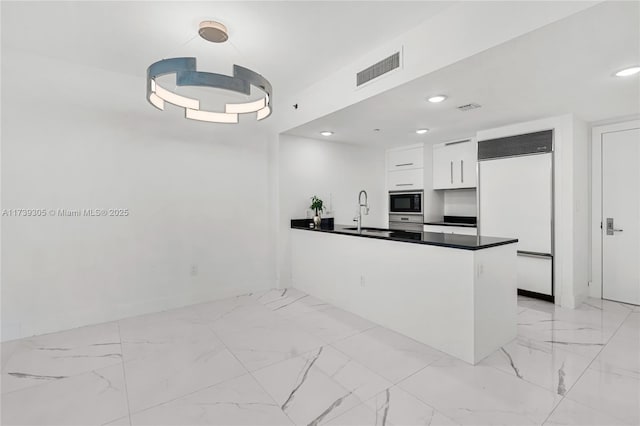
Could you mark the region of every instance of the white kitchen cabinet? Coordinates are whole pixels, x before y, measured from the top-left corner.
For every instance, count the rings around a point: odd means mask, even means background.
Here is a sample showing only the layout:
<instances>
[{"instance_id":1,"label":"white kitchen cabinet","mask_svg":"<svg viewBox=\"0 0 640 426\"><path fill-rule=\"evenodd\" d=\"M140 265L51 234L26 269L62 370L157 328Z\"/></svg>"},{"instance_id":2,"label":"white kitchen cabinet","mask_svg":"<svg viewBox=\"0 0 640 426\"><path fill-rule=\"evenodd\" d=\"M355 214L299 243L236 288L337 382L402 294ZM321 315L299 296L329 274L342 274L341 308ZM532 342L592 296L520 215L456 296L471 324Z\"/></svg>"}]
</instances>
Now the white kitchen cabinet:
<instances>
[{"instance_id":1,"label":"white kitchen cabinet","mask_svg":"<svg viewBox=\"0 0 640 426\"><path fill-rule=\"evenodd\" d=\"M450 163L451 149L446 149L444 144L433 145L433 189L443 189L452 187L453 183L453 173L452 164Z\"/></svg>"},{"instance_id":2,"label":"white kitchen cabinet","mask_svg":"<svg viewBox=\"0 0 640 426\"><path fill-rule=\"evenodd\" d=\"M472 364L476 363L514 339L517 333L516 261L516 243L476 250L463 250L454 248L333 234L300 229L291 229L291 281L293 287L361 317L381 325ZM322 253L322 261L318 261L318 253Z\"/></svg>"},{"instance_id":3,"label":"white kitchen cabinet","mask_svg":"<svg viewBox=\"0 0 640 426\"><path fill-rule=\"evenodd\" d=\"M467 139L463 140L433 145L433 189L445 189L476 188L476 174L477 154L476 143L475 139Z\"/></svg>"},{"instance_id":4,"label":"white kitchen cabinet","mask_svg":"<svg viewBox=\"0 0 640 426\"><path fill-rule=\"evenodd\" d=\"M422 145L418 146L414 145L409 147L392 149L387 151L387 171L394 171L414 169L421 169L424 165L424 146Z\"/></svg>"},{"instance_id":5,"label":"white kitchen cabinet","mask_svg":"<svg viewBox=\"0 0 640 426\"><path fill-rule=\"evenodd\" d=\"M477 162L477 144L474 140L457 145L460 149L458 159L460 167L460 188L475 188L477 185L477 176L476 172Z\"/></svg>"},{"instance_id":6,"label":"white kitchen cabinet","mask_svg":"<svg viewBox=\"0 0 640 426\"><path fill-rule=\"evenodd\" d=\"M424 232L434 232L454 234L470 235L477 236L477 228L473 227L454 226L432 225L424 225Z\"/></svg>"},{"instance_id":7,"label":"white kitchen cabinet","mask_svg":"<svg viewBox=\"0 0 640 426\"><path fill-rule=\"evenodd\" d=\"M534 255L528 255L525 253L518 253L517 260L517 277L518 275L517 285L518 289L549 295L553 285L552 273L553 269L553 261L551 257L547 257Z\"/></svg>"},{"instance_id":8,"label":"white kitchen cabinet","mask_svg":"<svg viewBox=\"0 0 640 426\"><path fill-rule=\"evenodd\" d=\"M387 176L388 190L391 191L414 190L420 190L424 189L424 177L423 168L418 169L403 170L393 171L388 171Z\"/></svg>"}]
</instances>

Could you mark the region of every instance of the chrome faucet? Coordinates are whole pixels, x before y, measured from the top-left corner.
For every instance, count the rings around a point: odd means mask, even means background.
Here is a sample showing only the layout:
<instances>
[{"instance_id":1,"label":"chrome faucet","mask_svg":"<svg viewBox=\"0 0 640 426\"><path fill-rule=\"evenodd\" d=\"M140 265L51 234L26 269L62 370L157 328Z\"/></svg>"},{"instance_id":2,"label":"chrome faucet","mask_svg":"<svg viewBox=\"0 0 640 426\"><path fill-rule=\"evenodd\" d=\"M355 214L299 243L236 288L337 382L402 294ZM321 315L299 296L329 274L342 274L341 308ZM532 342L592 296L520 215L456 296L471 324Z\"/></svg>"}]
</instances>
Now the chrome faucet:
<instances>
[{"instance_id":1,"label":"chrome faucet","mask_svg":"<svg viewBox=\"0 0 640 426\"><path fill-rule=\"evenodd\" d=\"M358 212L356 217L354 217L354 221L357 222L357 231L361 233L361 228L363 209L364 207L364 215L368 215L369 211L368 198L367 192L365 190L361 190L358 196ZM364 203L362 200L362 196L364 193Z\"/></svg>"}]
</instances>

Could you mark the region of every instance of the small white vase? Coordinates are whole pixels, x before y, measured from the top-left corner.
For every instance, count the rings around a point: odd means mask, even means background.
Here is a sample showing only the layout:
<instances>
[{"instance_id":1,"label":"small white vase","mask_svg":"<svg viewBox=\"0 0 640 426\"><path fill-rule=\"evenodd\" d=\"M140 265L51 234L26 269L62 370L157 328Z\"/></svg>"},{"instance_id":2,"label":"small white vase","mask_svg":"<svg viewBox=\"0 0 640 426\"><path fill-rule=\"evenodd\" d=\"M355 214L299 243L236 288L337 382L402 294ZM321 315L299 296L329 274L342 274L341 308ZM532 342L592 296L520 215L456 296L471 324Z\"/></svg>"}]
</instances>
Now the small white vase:
<instances>
[{"instance_id":1,"label":"small white vase","mask_svg":"<svg viewBox=\"0 0 640 426\"><path fill-rule=\"evenodd\" d=\"M321 225L321 219L320 215L317 215L313 217L313 221L314 225L315 228L320 229Z\"/></svg>"}]
</instances>

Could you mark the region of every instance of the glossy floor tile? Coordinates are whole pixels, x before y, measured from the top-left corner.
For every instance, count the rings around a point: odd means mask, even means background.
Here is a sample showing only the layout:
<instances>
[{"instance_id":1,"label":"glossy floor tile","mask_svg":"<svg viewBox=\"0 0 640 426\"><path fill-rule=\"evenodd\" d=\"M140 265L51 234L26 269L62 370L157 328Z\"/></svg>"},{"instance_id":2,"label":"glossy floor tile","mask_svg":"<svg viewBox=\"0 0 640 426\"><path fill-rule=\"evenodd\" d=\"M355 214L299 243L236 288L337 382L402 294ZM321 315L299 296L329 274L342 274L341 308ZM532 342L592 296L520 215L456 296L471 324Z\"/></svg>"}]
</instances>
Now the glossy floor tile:
<instances>
[{"instance_id":1,"label":"glossy floor tile","mask_svg":"<svg viewBox=\"0 0 640 426\"><path fill-rule=\"evenodd\" d=\"M270 312L252 321L238 323L231 325L227 323L221 324L217 322L213 324L212 328L222 341L244 366L247 370L252 371L299 355L322 346L324 342L294 322Z\"/></svg>"},{"instance_id":2,"label":"glossy floor tile","mask_svg":"<svg viewBox=\"0 0 640 426\"><path fill-rule=\"evenodd\" d=\"M293 288L279 290L273 290L256 296L256 300L261 303L266 307L271 310L285 316L292 316L304 313L309 313L333 307L331 305L297 290Z\"/></svg>"},{"instance_id":3,"label":"glossy floor tile","mask_svg":"<svg viewBox=\"0 0 640 426\"><path fill-rule=\"evenodd\" d=\"M335 307L325 308L325 309L291 315L290 319L298 324L326 343L332 343L360 333L363 331L377 327L377 325L356 315Z\"/></svg>"},{"instance_id":4,"label":"glossy floor tile","mask_svg":"<svg viewBox=\"0 0 640 426\"><path fill-rule=\"evenodd\" d=\"M636 376L630 376L623 370L605 363L596 363L587 370L567 395L568 399L578 402L595 410L618 418L630 424L636 425L640 424L640 379Z\"/></svg>"},{"instance_id":5,"label":"glossy floor tile","mask_svg":"<svg viewBox=\"0 0 640 426\"><path fill-rule=\"evenodd\" d=\"M559 346L522 337L518 338L483 360L479 365L491 366L523 380L540 386L559 395L563 396L575 383L592 361L594 356L579 355L566 350Z\"/></svg>"},{"instance_id":6,"label":"glossy floor tile","mask_svg":"<svg viewBox=\"0 0 640 426\"><path fill-rule=\"evenodd\" d=\"M2 344L2 425L357 425L640 425L640 308L614 302L590 299L577 309L563 309L542 301L518 297L518 338L473 366L294 289L281 289L248 294L222 300Z\"/></svg>"},{"instance_id":7,"label":"glossy floor tile","mask_svg":"<svg viewBox=\"0 0 640 426\"><path fill-rule=\"evenodd\" d=\"M549 391L494 368L481 366L472 366L451 357L447 357L433 363L426 368L399 383L400 387L453 420L459 424L469 425L488 424L521 425L538 425L542 423L561 398L553 392Z\"/></svg>"},{"instance_id":8,"label":"glossy floor tile","mask_svg":"<svg viewBox=\"0 0 640 426\"><path fill-rule=\"evenodd\" d=\"M121 363L121 346L117 323L94 325L63 332L45 335L9 342L2 344L2 372L1 389L3 393L25 388L78 375L86 372Z\"/></svg>"},{"instance_id":9,"label":"glossy floor tile","mask_svg":"<svg viewBox=\"0 0 640 426\"><path fill-rule=\"evenodd\" d=\"M119 324L122 341L124 369L126 373L130 408L135 412L244 374L246 370L206 323L202 321L197 310L188 308L122 320Z\"/></svg>"},{"instance_id":10,"label":"glossy floor tile","mask_svg":"<svg viewBox=\"0 0 640 426\"><path fill-rule=\"evenodd\" d=\"M100 425L128 415L125 383L122 366L119 364L59 380L50 381L41 385L33 386L1 395L2 425Z\"/></svg>"},{"instance_id":11,"label":"glossy floor tile","mask_svg":"<svg viewBox=\"0 0 640 426\"><path fill-rule=\"evenodd\" d=\"M567 398L631 424L640 424L640 313L634 312L627 317L616 333L595 359L576 384L567 394Z\"/></svg>"},{"instance_id":12,"label":"glossy floor tile","mask_svg":"<svg viewBox=\"0 0 640 426\"><path fill-rule=\"evenodd\" d=\"M265 368L254 372L255 378L274 399L288 416L297 424L317 424L330 419L372 397L391 386L390 382L330 346L322 346L318 350Z\"/></svg>"},{"instance_id":13,"label":"glossy floor tile","mask_svg":"<svg viewBox=\"0 0 640 426\"><path fill-rule=\"evenodd\" d=\"M359 407L328 423L338 425L342 424L393 425L426 425L435 426L454 425L458 424L397 386L393 386L375 396Z\"/></svg>"},{"instance_id":14,"label":"glossy floor tile","mask_svg":"<svg viewBox=\"0 0 640 426\"><path fill-rule=\"evenodd\" d=\"M562 425L583 426L597 426L604 425L609 426L628 425L630 424L600 411L597 411L587 406L575 402L565 397L558 405L544 424L546 426L558 426Z\"/></svg>"},{"instance_id":15,"label":"glossy floor tile","mask_svg":"<svg viewBox=\"0 0 640 426\"><path fill-rule=\"evenodd\" d=\"M560 315L532 309L528 309L518 315L518 335L531 341L550 345L554 347L562 348L566 351L592 358L599 353L620 325L624 318L618 318L611 320L602 318L597 312L590 316L571 314Z\"/></svg>"},{"instance_id":16,"label":"glossy floor tile","mask_svg":"<svg viewBox=\"0 0 640 426\"><path fill-rule=\"evenodd\" d=\"M177 426L192 425L287 425L293 424L280 408L272 399L256 382L249 374L219 384L172 401L131 415L131 425L173 425Z\"/></svg>"},{"instance_id":17,"label":"glossy floor tile","mask_svg":"<svg viewBox=\"0 0 640 426\"><path fill-rule=\"evenodd\" d=\"M377 327L334 343L335 347L346 354L379 374L393 383L397 382L420 370L436 360L442 358L445 354L402 335L381 327Z\"/></svg>"}]
</instances>

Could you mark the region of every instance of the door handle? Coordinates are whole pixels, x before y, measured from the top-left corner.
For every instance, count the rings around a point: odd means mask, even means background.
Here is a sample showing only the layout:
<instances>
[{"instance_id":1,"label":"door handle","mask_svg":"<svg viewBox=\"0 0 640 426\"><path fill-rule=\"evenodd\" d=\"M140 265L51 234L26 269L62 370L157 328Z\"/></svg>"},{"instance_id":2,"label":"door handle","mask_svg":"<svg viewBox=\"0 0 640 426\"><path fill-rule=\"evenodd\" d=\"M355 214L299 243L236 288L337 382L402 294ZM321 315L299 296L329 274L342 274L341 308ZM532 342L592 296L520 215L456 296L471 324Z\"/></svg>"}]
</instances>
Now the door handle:
<instances>
[{"instance_id":1,"label":"door handle","mask_svg":"<svg viewBox=\"0 0 640 426\"><path fill-rule=\"evenodd\" d=\"M453 184L453 161L450 161L450 183Z\"/></svg>"},{"instance_id":2,"label":"door handle","mask_svg":"<svg viewBox=\"0 0 640 426\"><path fill-rule=\"evenodd\" d=\"M395 167L409 166L415 164L412 162L409 163L395 164Z\"/></svg>"},{"instance_id":3,"label":"door handle","mask_svg":"<svg viewBox=\"0 0 640 426\"><path fill-rule=\"evenodd\" d=\"M606 235L614 235L615 232L623 232L623 229L615 229L614 226L614 218L607 218L606 221Z\"/></svg>"},{"instance_id":4,"label":"door handle","mask_svg":"<svg viewBox=\"0 0 640 426\"><path fill-rule=\"evenodd\" d=\"M544 253L527 251L519 251L518 249L517 254L518 256L522 256L539 258L543 258L552 259L553 257L552 255L548 253Z\"/></svg>"},{"instance_id":5,"label":"door handle","mask_svg":"<svg viewBox=\"0 0 640 426\"><path fill-rule=\"evenodd\" d=\"M460 167L461 173L461 182L464 182L464 176L463 172L464 168L463 164L463 160L460 161L461 165Z\"/></svg>"}]
</instances>

